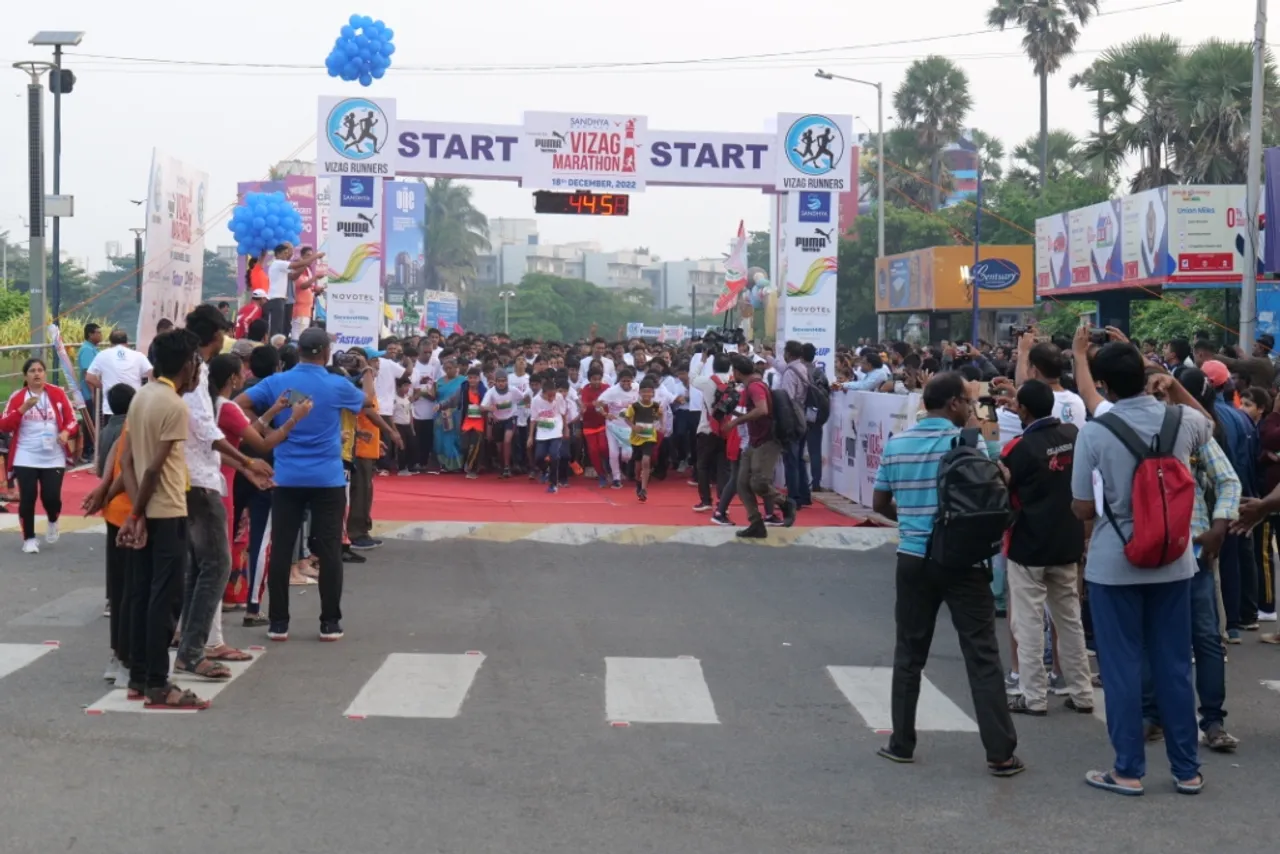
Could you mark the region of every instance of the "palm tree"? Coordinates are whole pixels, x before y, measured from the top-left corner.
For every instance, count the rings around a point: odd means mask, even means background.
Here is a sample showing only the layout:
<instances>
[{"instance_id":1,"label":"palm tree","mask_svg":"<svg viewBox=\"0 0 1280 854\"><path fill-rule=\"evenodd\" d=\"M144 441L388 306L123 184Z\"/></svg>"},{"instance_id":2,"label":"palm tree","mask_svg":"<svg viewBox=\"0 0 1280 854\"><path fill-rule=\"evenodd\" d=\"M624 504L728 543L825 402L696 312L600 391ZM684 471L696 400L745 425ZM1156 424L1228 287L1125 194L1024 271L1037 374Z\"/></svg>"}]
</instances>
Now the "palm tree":
<instances>
[{"instance_id":1,"label":"palm tree","mask_svg":"<svg viewBox=\"0 0 1280 854\"><path fill-rule=\"evenodd\" d=\"M945 57L934 55L912 63L907 70L904 80L894 94L893 102L901 127L914 130L921 151L928 159L929 165L931 210L937 211L941 205L942 163L942 149L960 136L964 121L973 104L965 72Z\"/></svg>"},{"instance_id":2,"label":"palm tree","mask_svg":"<svg viewBox=\"0 0 1280 854\"><path fill-rule=\"evenodd\" d=\"M909 128L892 128L885 135L886 172L885 187L888 204L929 210L935 185L948 195L953 187L951 173L940 162L938 177L932 181L928 178L933 163L921 145L917 131ZM878 156L874 141L867 141L861 149L861 185L867 188L866 197L878 203Z\"/></svg>"},{"instance_id":3,"label":"palm tree","mask_svg":"<svg viewBox=\"0 0 1280 854\"><path fill-rule=\"evenodd\" d=\"M1252 87L1252 50L1249 44L1211 40L1199 45L1183 57L1168 85L1170 107L1181 131L1173 144L1176 167L1183 183L1242 184L1248 177L1247 158ZM1275 65L1267 58L1264 73L1264 135L1269 135L1278 127Z\"/></svg>"},{"instance_id":4,"label":"palm tree","mask_svg":"<svg viewBox=\"0 0 1280 854\"><path fill-rule=\"evenodd\" d=\"M1080 30L1098 10L1099 0L996 0L996 4L988 11L987 20L988 26L1002 30L1009 26L1019 26L1024 32L1022 43L1025 52L1031 60L1040 85L1040 187L1044 188L1048 175L1048 76L1058 71L1066 58L1072 54L1080 34Z\"/></svg>"},{"instance_id":5,"label":"palm tree","mask_svg":"<svg viewBox=\"0 0 1280 854\"><path fill-rule=\"evenodd\" d=\"M1051 181L1068 175L1084 177L1089 168L1089 159L1079 139L1068 131L1056 129L1049 132L1048 141L1047 175ZM1008 176L1009 180L1022 183L1029 188L1038 187L1038 177L1042 169L1036 166L1043 153L1038 135L1033 135L1015 147L1012 153L1013 164Z\"/></svg>"},{"instance_id":6,"label":"palm tree","mask_svg":"<svg viewBox=\"0 0 1280 854\"><path fill-rule=\"evenodd\" d=\"M427 185L426 202L426 253L424 261L424 273L427 289L461 293L468 278L475 276L477 256L490 250L489 232L487 219L472 203L470 187L455 183L452 179L438 178Z\"/></svg>"},{"instance_id":7,"label":"palm tree","mask_svg":"<svg viewBox=\"0 0 1280 854\"><path fill-rule=\"evenodd\" d=\"M1003 142L998 138L979 129L970 129L969 140L975 145L981 166L984 180L988 179L998 181L1002 179L1004 171L1005 148Z\"/></svg>"}]
</instances>

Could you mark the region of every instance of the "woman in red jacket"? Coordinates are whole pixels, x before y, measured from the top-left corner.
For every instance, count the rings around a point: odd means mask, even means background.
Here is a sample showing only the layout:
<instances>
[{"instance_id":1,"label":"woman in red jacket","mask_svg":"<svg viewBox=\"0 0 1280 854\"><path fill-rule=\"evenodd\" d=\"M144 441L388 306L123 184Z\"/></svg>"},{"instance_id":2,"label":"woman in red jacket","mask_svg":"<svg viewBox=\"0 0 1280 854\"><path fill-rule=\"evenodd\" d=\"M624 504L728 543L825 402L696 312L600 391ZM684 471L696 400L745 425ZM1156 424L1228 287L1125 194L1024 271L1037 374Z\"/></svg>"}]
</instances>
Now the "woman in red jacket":
<instances>
[{"instance_id":1,"label":"woman in red jacket","mask_svg":"<svg viewBox=\"0 0 1280 854\"><path fill-rule=\"evenodd\" d=\"M33 554L39 551L34 525L37 494L49 518L45 542L52 544L58 540L58 520L62 505L61 490L71 439L78 431L75 412L65 392L45 382L46 368L40 359L29 359L23 366L24 386L11 396L0 420L0 430L12 435L7 467L19 486L19 512L24 541L23 552Z\"/></svg>"}]
</instances>

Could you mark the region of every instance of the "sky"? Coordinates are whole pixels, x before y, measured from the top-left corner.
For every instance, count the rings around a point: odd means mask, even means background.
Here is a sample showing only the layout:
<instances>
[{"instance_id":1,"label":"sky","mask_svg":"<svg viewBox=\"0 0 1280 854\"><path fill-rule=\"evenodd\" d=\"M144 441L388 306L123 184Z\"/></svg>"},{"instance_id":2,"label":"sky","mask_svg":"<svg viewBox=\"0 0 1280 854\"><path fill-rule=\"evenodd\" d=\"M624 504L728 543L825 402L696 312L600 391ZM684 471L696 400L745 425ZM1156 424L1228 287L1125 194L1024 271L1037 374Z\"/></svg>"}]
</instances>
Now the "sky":
<instances>
[{"instance_id":1,"label":"sky","mask_svg":"<svg viewBox=\"0 0 1280 854\"><path fill-rule=\"evenodd\" d=\"M764 132L779 112L851 113L875 127L875 89L813 77L817 68L885 84L886 128L892 125L891 97L911 61L934 53L950 57L968 73L974 106L967 124L1002 138L1008 149L1038 131L1038 88L1016 32L985 32L986 0L898 0L892 3L834 3L817 7L777 0L647 0L643 3L602 3L597 0L498 0L465 4L370 1L361 6L324 0L302 4L236 0L176 7L170 2L133 0L125 6L91 0L61 0L46 9L40 3L13 3L0 30L0 113L9 132L0 135L0 231L24 240L27 198L26 75L10 67L16 61L51 58L51 50L26 43L39 30L82 30L86 37L64 62L78 74L74 92L63 98L62 192L75 195L77 216L62 223L63 252L96 270L104 266L108 240L131 246L130 227L141 225L141 212L128 201L145 197L153 146L210 173L212 211L234 203L236 181L264 179L269 165L286 158L314 159L317 96L354 94L361 87L328 77L322 62L352 12L382 19L395 30L395 66L367 92L396 99L401 119L518 124L527 110L645 114L652 129ZM634 199L629 219L539 216L542 243L596 240L606 249L648 248L665 259L720 257L742 219L750 230L768 228L767 197L754 190L653 188ZM1082 33L1076 54L1049 83L1050 126L1085 136L1095 122L1086 92L1069 89L1068 80L1106 49L1142 34L1165 32L1191 45L1212 37L1246 42L1252 37L1254 4L1238 0L1101 0L1102 14ZM530 192L513 183L475 182L475 203L489 217L533 217ZM52 164L52 97L46 95L46 162ZM208 248L232 242L224 226L216 225L205 240ZM565 67L613 62L650 64L607 70ZM258 69L244 63L299 64L297 69ZM776 56L737 61L693 61L761 54ZM542 65L538 72L493 66Z\"/></svg>"}]
</instances>

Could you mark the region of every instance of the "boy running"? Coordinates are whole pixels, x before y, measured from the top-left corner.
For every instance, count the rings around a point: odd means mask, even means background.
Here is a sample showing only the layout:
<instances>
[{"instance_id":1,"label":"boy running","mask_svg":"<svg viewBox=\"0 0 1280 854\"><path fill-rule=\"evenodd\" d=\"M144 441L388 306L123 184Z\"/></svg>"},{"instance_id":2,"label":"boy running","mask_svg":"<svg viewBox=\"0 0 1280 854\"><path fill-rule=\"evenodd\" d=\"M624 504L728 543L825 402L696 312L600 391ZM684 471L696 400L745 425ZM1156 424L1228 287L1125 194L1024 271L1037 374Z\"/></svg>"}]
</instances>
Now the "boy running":
<instances>
[{"instance_id":1,"label":"boy running","mask_svg":"<svg viewBox=\"0 0 1280 854\"><path fill-rule=\"evenodd\" d=\"M509 479L511 475L512 446L516 428L517 407L523 397L519 391L510 387L508 376L504 371L497 371L494 377L494 386L487 390L480 408L491 417L493 428L493 438L501 447L502 468L501 479Z\"/></svg>"},{"instance_id":2,"label":"boy running","mask_svg":"<svg viewBox=\"0 0 1280 854\"><path fill-rule=\"evenodd\" d=\"M530 402L531 431L528 446L534 467L539 467L547 461L549 482L547 493L552 494L558 493L558 463L561 445L567 436L568 428L568 405L566 399L558 394L552 376L542 377L541 393Z\"/></svg>"},{"instance_id":3,"label":"boy running","mask_svg":"<svg viewBox=\"0 0 1280 854\"><path fill-rule=\"evenodd\" d=\"M639 400L624 411L623 417L631 428L631 443L634 457L640 461L636 489L638 499L642 502L647 501L647 489L653 460L656 453L659 427L662 423L663 415L663 406L654 400L656 384L651 377L641 382L639 390Z\"/></svg>"}]
</instances>

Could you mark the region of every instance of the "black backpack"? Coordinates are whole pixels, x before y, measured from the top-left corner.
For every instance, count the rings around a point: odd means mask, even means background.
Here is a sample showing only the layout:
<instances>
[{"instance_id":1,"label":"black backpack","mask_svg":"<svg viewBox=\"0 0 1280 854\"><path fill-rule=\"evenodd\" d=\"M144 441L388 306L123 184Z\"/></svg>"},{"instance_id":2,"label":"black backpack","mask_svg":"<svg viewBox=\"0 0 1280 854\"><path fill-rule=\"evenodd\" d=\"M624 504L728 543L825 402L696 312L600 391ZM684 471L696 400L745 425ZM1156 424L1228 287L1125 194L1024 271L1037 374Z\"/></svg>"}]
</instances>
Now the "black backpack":
<instances>
[{"instance_id":1,"label":"black backpack","mask_svg":"<svg viewBox=\"0 0 1280 854\"><path fill-rule=\"evenodd\" d=\"M803 419L797 415L796 408L787 393L780 388L772 388L771 393L771 414L773 418L773 426L774 438L779 442L785 445L800 440L805 434L806 427Z\"/></svg>"},{"instance_id":2,"label":"black backpack","mask_svg":"<svg viewBox=\"0 0 1280 854\"><path fill-rule=\"evenodd\" d=\"M967 568L986 562L1000 551L1004 534L1013 521L1009 490L1000 466L980 449L981 435L977 429L965 429L940 461L937 478L938 509L929 549L929 559L946 568Z\"/></svg>"},{"instance_id":3,"label":"black backpack","mask_svg":"<svg viewBox=\"0 0 1280 854\"><path fill-rule=\"evenodd\" d=\"M813 412L815 416L811 423L818 428L826 424L830 416L830 387L825 375L820 371L816 371L806 389L806 393L804 405L807 419L808 413Z\"/></svg>"}]
</instances>

